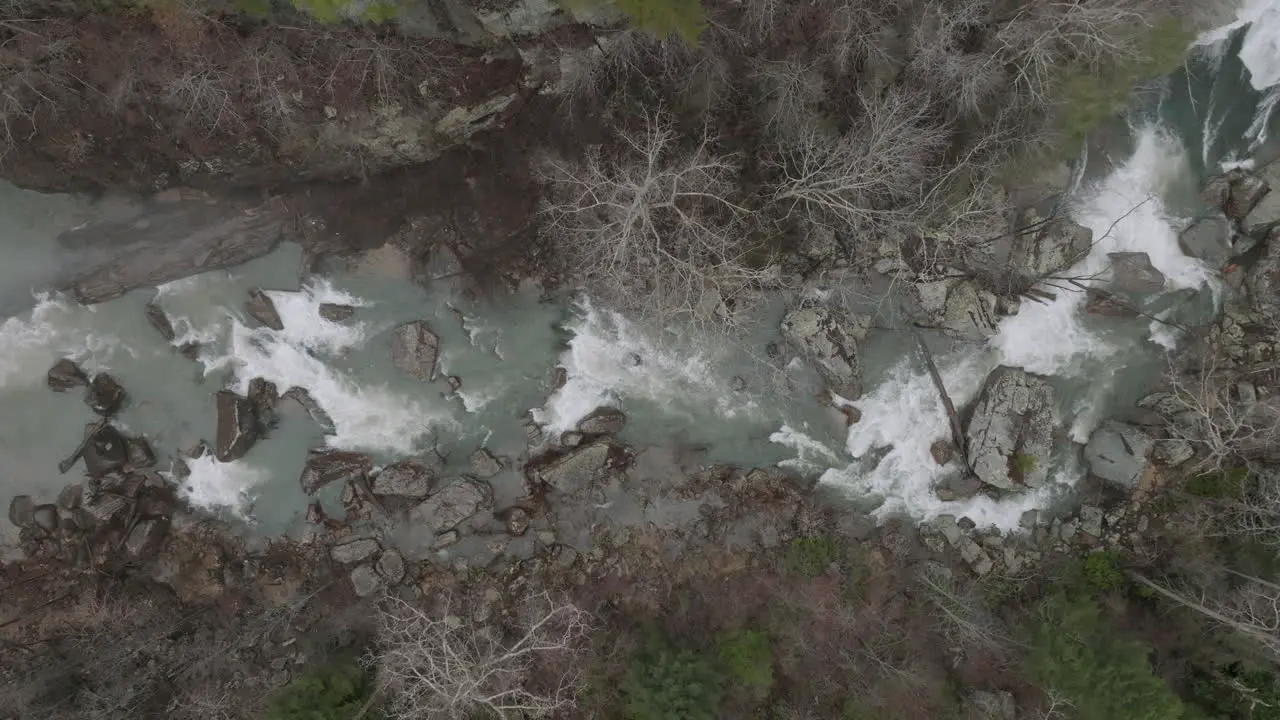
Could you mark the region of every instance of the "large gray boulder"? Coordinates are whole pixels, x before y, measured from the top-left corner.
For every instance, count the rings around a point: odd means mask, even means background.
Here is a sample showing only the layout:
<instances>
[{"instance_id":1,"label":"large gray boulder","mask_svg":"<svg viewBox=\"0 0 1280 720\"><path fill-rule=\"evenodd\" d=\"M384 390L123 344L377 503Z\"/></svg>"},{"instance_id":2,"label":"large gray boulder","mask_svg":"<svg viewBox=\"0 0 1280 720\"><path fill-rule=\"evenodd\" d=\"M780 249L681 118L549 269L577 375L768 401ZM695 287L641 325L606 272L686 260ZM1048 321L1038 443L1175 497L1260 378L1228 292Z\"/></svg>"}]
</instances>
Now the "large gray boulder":
<instances>
[{"instance_id":1,"label":"large gray boulder","mask_svg":"<svg viewBox=\"0 0 1280 720\"><path fill-rule=\"evenodd\" d=\"M619 432L625 427L627 419L625 414L619 409L611 407L598 407L577 423L577 430L586 435L592 435L615 434Z\"/></svg>"},{"instance_id":2,"label":"large gray boulder","mask_svg":"<svg viewBox=\"0 0 1280 720\"><path fill-rule=\"evenodd\" d=\"M287 401L295 404L304 410L310 418L327 432L331 432L334 426L333 421L311 394L304 388L295 386L288 389L281 397L281 401Z\"/></svg>"},{"instance_id":3,"label":"large gray boulder","mask_svg":"<svg viewBox=\"0 0 1280 720\"><path fill-rule=\"evenodd\" d=\"M249 292L249 297L245 304L245 309L248 315L263 325L275 331L280 331L284 329L284 324L270 297L262 289L255 289Z\"/></svg>"},{"instance_id":4,"label":"large gray boulder","mask_svg":"<svg viewBox=\"0 0 1280 720\"><path fill-rule=\"evenodd\" d=\"M423 382L429 382L434 374L438 352L439 340L425 321L420 320L403 324L393 329L391 339L391 348L393 361L397 368L406 374Z\"/></svg>"},{"instance_id":5,"label":"large gray boulder","mask_svg":"<svg viewBox=\"0 0 1280 720\"><path fill-rule=\"evenodd\" d=\"M1058 217L1049 220L1032 232L1023 233L1014 239L1010 259L1012 266L1023 276L1033 278L1044 278L1072 266L1088 255L1092 242L1092 230L1063 217Z\"/></svg>"},{"instance_id":6,"label":"large gray boulder","mask_svg":"<svg viewBox=\"0 0 1280 720\"><path fill-rule=\"evenodd\" d=\"M1117 252L1108 254L1111 264L1112 281L1111 286L1113 290L1138 294L1150 294L1158 292L1164 288L1167 278L1151 264L1149 255L1144 252Z\"/></svg>"},{"instance_id":7,"label":"large gray boulder","mask_svg":"<svg viewBox=\"0 0 1280 720\"><path fill-rule=\"evenodd\" d=\"M258 428L253 405L248 399L230 391L222 390L215 395L217 416L215 456L219 462L230 462L242 458L256 442L258 435Z\"/></svg>"},{"instance_id":8,"label":"large gray boulder","mask_svg":"<svg viewBox=\"0 0 1280 720\"><path fill-rule=\"evenodd\" d=\"M337 481L344 482L366 476L372 469L372 459L367 455L353 452L333 450L322 450L310 452L300 479L300 485L306 494L311 494L323 487Z\"/></svg>"},{"instance_id":9,"label":"large gray boulder","mask_svg":"<svg viewBox=\"0 0 1280 720\"><path fill-rule=\"evenodd\" d=\"M1044 379L1016 368L999 367L988 376L966 428L969 463L977 477L986 484L1004 490L1041 486L1046 482L1052 443L1054 397L1052 389Z\"/></svg>"},{"instance_id":10,"label":"large gray boulder","mask_svg":"<svg viewBox=\"0 0 1280 720\"><path fill-rule=\"evenodd\" d=\"M1274 192L1275 187L1280 187L1280 163L1274 162L1255 172L1261 178L1272 191L1267 193L1262 197L1241 222L1241 226L1246 234L1256 237L1263 237L1280 223L1280 192Z\"/></svg>"},{"instance_id":11,"label":"large gray boulder","mask_svg":"<svg viewBox=\"0 0 1280 720\"><path fill-rule=\"evenodd\" d=\"M983 340L996 333L999 320L997 296L967 279L948 279L924 283L917 283L913 288L917 321L926 326L941 329L951 336L971 340Z\"/></svg>"},{"instance_id":12,"label":"large gray boulder","mask_svg":"<svg viewBox=\"0 0 1280 720\"><path fill-rule=\"evenodd\" d=\"M1231 182L1227 202L1223 209L1229 218L1236 221L1242 221L1251 214L1261 201L1270 193L1271 189L1267 183L1262 177L1239 170L1233 170L1229 175Z\"/></svg>"},{"instance_id":13,"label":"large gray boulder","mask_svg":"<svg viewBox=\"0 0 1280 720\"><path fill-rule=\"evenodd\" d=\"M50 369L47 374L47 383L50 389L59 392L65 392L77 387L88 385L89 381L85 373L70 359L64 358L57 361Z\"/></svg>"},{"instance_id":14,"label":"large gray boulder","mask_svg":"<svg viewBox=\"0 0 1280 720\"><path fill-rule=\"evenodd\" d=\"M429 496L436 480L435 471L420 463L409 460L395 462L383 468L375 477L372 484L372 490L375 494L420 499Z\"/></svg>"},{"instance_id":15,"label":"large gray boulder","mask_svg":"<svg viewBox=\"0 0 1280 720\"><path fill-rule=\"evenodd\" d=\"M1184 254L1217 266L1223 265L1231 255L1231 236L1232 230L1230 222L1223 216L1214 215L1197 219L1179 234L1179 245Z\"/></svg>"},{"instance_id":16,"label":"large gray boulder","mask_svg":"<svg viewBox=\"0 0 1280 720\"><path fill-rule=\"evenodd\" d=\"M600 440L577 448L547 465L534 471L535 479L563 493L572 494L585 489L591 485L597 475L606 465L613 446L606 440Z\"/></svg>"},{"instance_id":17,"label":"large gray boulder","mask_svg":"<svg viewBox=\"0 0 1280 720\"><path fill-rule=\"evenodd\" d=\"M826 307L816 305L792 310L786 314L781 324L781 333L794 348L808 359L832 391L848 400L857 399L861 394L860 368L856 343L865 336L868 322L863 318L851 317L839 318Z\"/></svg>"},{"instance_id":18,"label":"large gray boulder","mask_svg":"<svg viewBox=\"0 0 1280 720\"><path fill-rule=\"evenodd\" d=\"M351 571L350 577L355 594L360 597L367 597L372 595L382 588L382 579L371 565L366 564L358 566Z\"/></svg>"},{"instance_id":19,"label":"large gray boulder","mask_svg":"<svg viewBox=\"0 0 1280 720\"><path fill-rule=\"evenodd\" d=\"M1153 440L1138 427L1109 419L1092 433L1086 445L1084 454L1091 473L1101 479L1122 489L1131 490L1137 487L1139 479L1146 468L1149 454L1153 446Z\"/></svg>"},{"instance_id":20,"label":"large gray boulder","mask_svg":"<svg viewBox=\"0 0 1280 720\"><path fill-rule=\"evenodd\" d=\"M94 376L89 386L85 399L90 408L96 413L105 417L113 415L124 405L127 395L122 385L110 375L105 373L100 373Z\"/></svg>"},{"instance_id":21,"label":"large gray boulder","mask_svg":"<svg viewBox=\"0 0 1280 720\"><path fill-rule=\"evenodd\" d=\"M410 514L410 522L429 528L432 532L437 534L450 530L482 510L491 507L493 503L493 493L489 485L482 481L467 479L459 479L448 485L413 509Z\"/></svg>"},{"instance_id":22,"label":"large gray boulder","mask_svg":"<svg viewBox=\"0 0 1280 720\"><path fill-rule=\"evenodd\" d=\"M375 539L366 538L356 540L333 546L330 550L330 556L336 562L344 564L358 563L378 553L382 549Z\"/></svg>"}]
</instances>

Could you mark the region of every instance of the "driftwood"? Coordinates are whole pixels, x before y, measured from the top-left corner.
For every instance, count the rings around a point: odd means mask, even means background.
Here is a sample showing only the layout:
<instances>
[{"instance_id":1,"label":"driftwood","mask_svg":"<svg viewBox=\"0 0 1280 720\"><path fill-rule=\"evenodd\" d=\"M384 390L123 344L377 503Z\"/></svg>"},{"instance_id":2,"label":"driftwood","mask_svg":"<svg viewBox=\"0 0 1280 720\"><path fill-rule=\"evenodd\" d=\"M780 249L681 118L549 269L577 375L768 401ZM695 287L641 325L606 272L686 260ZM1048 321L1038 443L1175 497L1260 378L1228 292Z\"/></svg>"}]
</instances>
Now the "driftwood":
<instances>
[{"instance_id":1,"label":"driftwood","mask_svg":"<svg viewBox=\"0 0 1280 720\"><path fill-rule=\"evenodd\" d=\"M90 427L81 443L73 452L70 456L60 462L58 467L61 474L66 474L82 456L89 444L100 431L106 426L108 419L103 418Z\"/></svg>"},{"instance_id":2,"label":"driftwood","mask_svg":"<svg viewBox=\"0 0 1280 720\"><path fill-rule=\"evenodd\" d=\"M939 394L950 424L953 443L966 467L968 466L966 442L962 424L955 406L946 389L943 380L930 351L924 341L923 336L915 325L908 325L913 335L922 358L933 382Z\"/></svg>"}]
</instances>

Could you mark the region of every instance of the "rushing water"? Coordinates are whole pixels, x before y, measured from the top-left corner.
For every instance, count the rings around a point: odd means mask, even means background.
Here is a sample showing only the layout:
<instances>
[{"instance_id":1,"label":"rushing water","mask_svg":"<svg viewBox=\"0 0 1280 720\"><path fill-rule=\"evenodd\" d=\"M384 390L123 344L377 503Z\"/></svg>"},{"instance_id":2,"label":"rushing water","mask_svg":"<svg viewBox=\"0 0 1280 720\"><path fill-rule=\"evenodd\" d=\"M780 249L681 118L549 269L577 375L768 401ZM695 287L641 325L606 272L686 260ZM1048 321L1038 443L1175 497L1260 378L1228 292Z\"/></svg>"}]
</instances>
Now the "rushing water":
<instances>
[{"instance_id":1,"label":"rushing water","mask_svg":"<svg viewBox=\"0 0 1280 720\"><path fill-rule=\"evenodd\" d=\"M1078 447L1065 442L1053 457L1050 486L1017 497L942 502L932 485L957 469L935 464L928 447L950 431L930 378L900 334L874 330L865 342L863 420L846 431L841 416L815 401L813 375L796 358L766 358L782 307L768 308L756 334L735 347L690 337L655 336L588 301L541 297L533 288L482 302L465 298L448 281L422 287L366 270L345 268L299 281L300 250L289 246L243 267L200 275L87 309L56 295L36 295L85 258L57 249L57 233L120 208L0 188L0 237L8 261L0 271L0 383L0 459L7 493L51 499L70 478L58 475L55 464L74 446L91 415L77 393L57 394L44 387L45 370L61 356L118 376L132 396L120 424L151 439L165 466L182 450L214 435L213 392L225 387L243 391L254 376L307 389L333 421L323 428L298 407L285 406L281 423L239 462L193 461L180 489L194 504L271 534L297 527L306 504L297 482L308 448L323 446L369 452L379 464L428 453L444 459L447 471L464 472L470 452L480 447L518 461L527 450L527 417L554 437L599 405L621 406L630 418L622 440L696 450L704 461L791 465L883 514L904 513L921 520L948 512L1011 529L1026 509L1046 506L1081 477ZM1095 249L1070 274L1084 277L1105 270L1109 252L1144 251L1169 280L1164 295L1148 299L1147 312L1205 316L1213 305L1217 272L1180 253L1176 231L1201 210L1194 196L1202 178L1227 163L1247 163L1267 150L1280 94L1280 1L1250 0L1234 22L1202 37L1159 100L1134 112L1132 156L1079 192L1068 212L1095 232ZM1058 291L1052 303L1025 303L985 345L931 341L946 384L957 404L973 400L988 372L1002 363L1053 376L1059 422L1077 444L1108 414L1128 407L1159 372L1164 351L1178 340L1162 323L1092 318L1081 311L1082 293ZM423 384L394 370L387 334L398 322L425 319L440 337L439 380ZM285 324L282 332L259 327L242 313L248 289L267 288ZM170 346L146 322L142 309L153 301L170 317L180 337ZM493 479L499 508L524 492L516 469ZM357 312L346 322L329 322L317 312L321 303L353 304ZM174 347L195 340L203 348L196 362L179 355ZM552 392L552 369L559 365L568 373L566 385ZM455 394L444 379L452 374L462 381Z\"/></svg>"}]
</instances>

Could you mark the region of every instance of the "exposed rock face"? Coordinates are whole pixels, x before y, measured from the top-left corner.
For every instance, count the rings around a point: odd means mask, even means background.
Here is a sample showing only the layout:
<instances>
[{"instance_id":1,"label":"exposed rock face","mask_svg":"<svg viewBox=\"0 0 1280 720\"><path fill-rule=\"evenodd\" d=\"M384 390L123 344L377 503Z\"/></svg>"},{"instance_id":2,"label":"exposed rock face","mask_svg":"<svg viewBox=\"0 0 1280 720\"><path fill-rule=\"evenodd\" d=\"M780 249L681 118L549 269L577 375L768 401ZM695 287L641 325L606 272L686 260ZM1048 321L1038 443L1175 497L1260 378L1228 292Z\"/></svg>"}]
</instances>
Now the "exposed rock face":
<instances>
[{"instance_id":1,"label":"exposed rock face","mask_svg":"<svg viewBox=\"0 0 1280 720\"><path fill-rule=\"evenodd\" d=\"M59 237L59 242L72 247L81 245L110 249L108 261L77 276L66 286L80 303L91 304L118 298L139 287L154 286L202 272L241 264L272 250L290 226L292 215L281 205L273 202L249 209L198 197L192 200L173 203L154 203L145 209L145 226L140 226L137 218L86 226Z\"/></svg>"},{"instance_id":2,"label":"exposed rock face","mask_svg":"<svg viewBox=\"0 0 1280 720\"><path fill-rule=\"evenodd\" d=\"M1092 231L1064 217L1058 217L1048 221L1036 231L1023 234L1015 238L1010 258L1011 263L1024 277L1043 278L1070 267L1088 254L1092 241ZM1028 218L1032 223L1036 218Z\"/></svg>"},{"instance_id":3,"label":"exposed rock face","mask_svg":"<svg viewBox=\"0 0 1280 720\"><path fill-rule=\"evenodd\" d=\"M1136 488L1141 475L1146 468L1148 455L1152 449L1153 440L1137 427L1109 419L1093 432L1086 445L1084 455L1092 474L1122 489L1129 490Z\"/></svg>"},{"instance_id":4,"label":"exposed rock face","mask_svg":"<svg viewBox=\"0 0 1280 720\"><path fill-rule=\"evenodd\" d=\"M231 391L223 390L216 393L217 426L215 448L215 457L221 462L230 462L242 458L256 442L258 435L258 428L252 403L247 399Z\"/></svg>"},{"instance_id":5,"label":"exposed rock face","mask_svg":"<svg viewBox=\"0 0 1280 720\"><path fill-rule=\"evenodd\" d=\"M276 331L284 330L284 324L270 297L262 289L254 289L249 292L249 297L245 304L245 309L248 315L266 327Z\"/></svg>"},{"instance_id":6,"label":"exposed rock face","mask_svg":"<svg viewBox=\"0 0 1280 720\"><path fill-rule=\"evenodd\" d=\"M997 313L999 302L998 297L969 280L943 280L918 284L914 287L916 307L920 322L927 326L941 329L953 336L965 339L984 339L995 334L999 318Z\"/></svg>"},{"instance_id":7,"label":"exposed rock face","mask_svg":"<svg viewBox=\"0 0 1280 720\"><path fill-rule=\"evenodd\" d=\"M96 429L89 441L85 446L82 455L88 475L92 477L101 477L119 469L129 460L128 443L119 431L107 424L99 428L92 424L85 427L87 432L92 432Z\"/></svg>"},{"instance_id":8,"label":"exposed rock face","mask_svg":"<svg viewBox=\"0 0 1280 720\"><path fill-rule=\"evenodd\" d=\"M360 453L331 450L319 450L310 453L300 479L301 488L309 495L323 487L336 481L346 481L366 475L371 471L373 464L371 457Z\"/></svg>"},{"instance_id":9,"label":"exposed rock face","mask_svg":"<svg viewBox=\"0 0 1280 720\"><path fill-rule=\"evenodd\" d=\"M492 491L488 484L481 481L462 479L451 483L413 509L410 514L411 522L431 529L432 532L438 534L451 529L484 509L492 506L493 498Z\"/></svg>"},{"instance_id":10,"label":"exposed rock face","mask_svg":"<svg viewBox=\"0 0 1280 720\"><path fill-rule=\"evenodd\" d=\"M598 407L580 421L577 425L577 430L586 435L610 435L618 433L625 427L627 419L625 414L620 410L610 407Z\"/></svg>"},{"instance_id":11,"label":"exposed rock face","mask_svg":"<svg viewBox=\"0 0 1280 720\"><path fill-rule=\"evenodd\" d=\"M1111 285L1114 290L1139 294L1155 294L1164 288L1166 281L1165 275L1153 266L1147 253L1143 252L1119 252L1107 254L1111 261L1112 281Z\"/></svg>"},{"instance_id":12,"label":"exposed rock face","mask_svg":"<svg viewBox=\"0 0 1280 720\"><path fill-rule=\"evenodd\" d=\"M576 493L589 487L594 480L597 473L604 468L608 460L612 446L607 440L600 440L578 447L545 467L536 470L534 474L536 479L561 492L569 494Z\"/></svg>"},{"instance_id":13,"label":"exposed rock face","mask_svg":"<svg viewBox=\"0 0 1280 720\"><path fill-rule=\"evenodd\" d=\"M318 314L323 318L332 322L343 322L351 318L355 312L355 308L349 305L330 303L321 303L318 309Z\"/></svg>"},{"instance_id":14,"label":"exposed rock face","mask_svg":"<svg viewBox=\"0 0 1280 720\"><path fill-rule=\"evenodd\" d=\"M436 478L435 473L429 468L417 462L406 460L391 464L379 472L372 482L372 490L375 494L413 498L426 498L434 486Z\"/></svg>"},{"instance_id":15,"label":"exposed rock face","mask_svg":"<svg viewBox=\"0 0 1280 720\"><path fill-rule=\"evenodd\" d=\"M1000 366L988 377L966 429L970 465L981 481L996 488L1011 490L1020 487L1040 487L1047 478L1048 462L1052 446L1053 414L1053 391L1043 379L1018 369Z\"/></svg>"},{"instance_id":16,"label":"exposed rock face","mask_svg":"<svg viewBox=\"0 0 1280 720\"><path fill-rule=\"evenodd\" d=\"M113 415L123 406L126 398L126 393L123 387L111 376L105 373L96 374L90 384L86 398L86 402L94 412L105 417Z\"/></svg>"},{"instance_id":17,"label":"exposed rock face","mask_svg":"<svg viewBox=\"0 0 1280 720\"><path fill-rule=\"evenodd\" d=\"M423 382L428 382L433 377L438 353L439 340L425 321L414 321L397 326L392 332L391 341L392 358L397 368L406 374Z\"/></svg>"},{"instance_id":18,"label":"exposed rock face","mask_svg":"<svg viewBox=\"0 0 1280 720\"><path fill-rule=\"evenodd\" d=\"M378 553L381 548L376 540L370 539L361 539L332 547L330 551L331 558L337 563L348 564L360 562Z\"/></svg>"},{"instance_id":19,"label":"exposed rock face","mask_svg":"<svg viewBox=\"0 0 1280 720\"><path fill-rule=\"evenodd\" d=\"M50 389L59 392L65 392L77 387L88 385L89 380L77 364L69 359L64 358L56 362L48 371L47 382Z\"/></svg>"},{"instance_id":20,"label":"exposed rock face","mask_svg":"<svg viewBox=\"0 0 1280 720\"><path fill-rule=\"evenodd\" d=\"M1205 261L1210 264L1220 266L1225 263L1231 254L1231 224L1226 218L1218 216L1200 218L1179 234L1179 246L1185 254Z\"/></svg>"},{"instance_id":21,"label":"exposed rock face","mask_svg":"<svg viewBox=\"0 0 1280 720\"><path fill-rule=\"evenodd\" d=\"M172 343L176 338L176 334L171 322L162 308L153 303L148 303L144 310L145 316L149 324L163 337L166 342Z\"/></svg>"},{"instance_id":22,"label":"exposed rock face","mask_svg":"<svg viewBox=\"0 0 1280 720\"><path fill-rule=\"evenodd\" d=\"M857 399L861 394L860 370L856 342L865 336L867 325L866 318L837 318L827 307L811 306L789 311L782 321L781 332L797 351L807 357L832 391L849 400Z\"/></svg>"},{"instance_id":23,"label":"exposed rock face","mask_svg":"<svg viewBox=\"0 0 1280 720\"><path fill-rule=\"evenodd\" d=\"M496 458L485 448L480 448L471 454L470 459L471 472L474 476L482 479L486 479L494 476L500 473L503 467L502 463Z\"/></svg>"}]
</instances>

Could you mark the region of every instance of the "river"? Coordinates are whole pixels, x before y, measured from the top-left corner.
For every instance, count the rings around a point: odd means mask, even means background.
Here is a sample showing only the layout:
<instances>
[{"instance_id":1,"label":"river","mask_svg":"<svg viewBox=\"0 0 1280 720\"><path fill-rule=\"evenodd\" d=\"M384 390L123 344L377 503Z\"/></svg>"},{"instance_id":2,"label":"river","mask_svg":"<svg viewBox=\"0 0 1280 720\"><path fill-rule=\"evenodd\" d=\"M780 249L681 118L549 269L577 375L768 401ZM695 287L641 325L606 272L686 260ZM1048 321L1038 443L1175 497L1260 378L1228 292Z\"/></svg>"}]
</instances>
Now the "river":
<instances>
[{"instance_id":1,"label":"river","mask_svg":"<svg viewBox=\"0 0 1280 720\"><path fill-rule=\"evenodd\" d=\"M599 405L621 406L629 417L622 441L675 446L705 462L791 466L882 517L901 513L922 521L947 512L1006 529L1015 529L1024 510L1051 506L1083 476L1078 444L1060 443L1047 488L998 500L983 496L944 503L931 487L955 467L938 467L928 447L950 432L936 390L900 332L873 329L864 345L862 420L846 429L841 416L814 399L813 375L796 359L766 354L783 308L767 307L756 332L738 345L685 336L656 337L582 297L543 297L533 288L482 301L468 298L447 278L423 287L369 263L300 278L301 249L288 245L246 266L199 275L88 308L48 291L68 266L84 260L57 243L58 234L111 210L112 203L38 194L0 187L0 240L6 259L0 275L0 400L0 457L6 495L27 494L47 503L75 476L61 476L55 468L94 418L78 393L51 393L44 384L47 368L61 356L118 377L131 394L119 425L149 438L167 470L180 450L214 438L214 392L225 387L243 392L254 377L307 389L333 421L328 429L287 403L280 424L241 460L221 464L209 456L190 462L189 477L170 476L193 505L265 536L300 529L307 501L297 482L309 448L323 446L369 452L378 464L431 453L459 474L477 447L516 461L492 482L499 511L525 492L517 466L527 452L530 421L554 437ZM1146 311L1208 317L1216 300L1217 270L1181 254L1177 230L1201 211L1195 193L1205 175L1266 153L1280 95L1280 1L1248 2L1234 23L1202 36L1158 98L1140 103L1130 117L1129 155L1080 188L1068 212L1101 239L1071 275L1086 276L1104 269L1111 251L1144 251L1169 280L1163 295L1148 299ZM1161 323L1092 318L1082 312L1083 292L1060 292L1049 304L1025 303L985 345L930 339L947 386L957 404L973 400L988 372L1002 363L1053 377L1059 423L1080 444L1104 417L1127 410L1156 379L1177 336ZM407 320L426 320L440 337L438 380L423 384L394 369L387 333ZM266 288L284 321L276 332L247 321L242 304L251 288ZM161 307L180 335L171 345L149 325L142 311L149 301ZM319 316L322 302L356 306L352 318L336 323ZM196 361L174 350L190 340L202 344ZM335 516L342 508L331 487L321 499ZM565 368L565 386L552 389L555 367ZM16 530L0 519L0 540L11 540ZM462 381L454 393L446 377Z\"/></svg>"}]
</instances>

